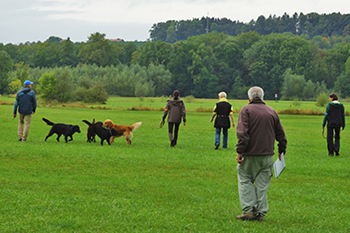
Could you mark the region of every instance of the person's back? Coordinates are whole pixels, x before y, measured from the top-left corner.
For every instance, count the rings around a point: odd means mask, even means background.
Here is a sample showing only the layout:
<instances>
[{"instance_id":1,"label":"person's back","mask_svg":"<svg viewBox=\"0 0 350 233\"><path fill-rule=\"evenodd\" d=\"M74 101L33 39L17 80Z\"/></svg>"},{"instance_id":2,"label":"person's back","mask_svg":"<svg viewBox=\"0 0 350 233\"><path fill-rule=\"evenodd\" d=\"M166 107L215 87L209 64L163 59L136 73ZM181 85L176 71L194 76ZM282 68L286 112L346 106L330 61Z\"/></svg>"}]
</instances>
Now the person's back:
<instances>
[{"instance_id":1,"label":"person's back","mask_svg":"<svg viewBox=\"0 0 350 233\"><path fill-rule=\"evenodd\" d=\"M35 95L33 91L28 87L24 87L17 93L16 100L18 104L19 108L19 113L26 115L32 114L32 113L35 108Z\"/></svg>"},{"instance_id":2,"label":"person's back","mask_svg":"<svg viewBox=\"0 0 350 233\"><path fill-rule=\"evenodd\" d=\"M238 145L237 149L243 152L242 155L269 155L274 154L274 145L275 139L279 140L283 140L283 133L277 138L278 135L275 134L283 131L278 115L272 108L268 106L262 101L258 99L253 99L250 104L247 105L242 108L238 121L239 123L236 130L238 136L238 140L244 140L245 142L238 141L237 145ZM279 131L275 132L277 128ZM247 115L250 118L246 118Z\"/></svg>"},{"instance_id":3,"label":"person's back","mask_svg":"<svg viewBox=\"0 0 350 233\"><path fill-rule=\"evenodd\" d=\"M169 111L168 122L180 123L181 122L181 118L183 113L182 114L183 109L183 105L184 105L182 100L180 99L175 99L171 98L173 99L168 100L169 104Z\"/></svg>"}]
</instances>

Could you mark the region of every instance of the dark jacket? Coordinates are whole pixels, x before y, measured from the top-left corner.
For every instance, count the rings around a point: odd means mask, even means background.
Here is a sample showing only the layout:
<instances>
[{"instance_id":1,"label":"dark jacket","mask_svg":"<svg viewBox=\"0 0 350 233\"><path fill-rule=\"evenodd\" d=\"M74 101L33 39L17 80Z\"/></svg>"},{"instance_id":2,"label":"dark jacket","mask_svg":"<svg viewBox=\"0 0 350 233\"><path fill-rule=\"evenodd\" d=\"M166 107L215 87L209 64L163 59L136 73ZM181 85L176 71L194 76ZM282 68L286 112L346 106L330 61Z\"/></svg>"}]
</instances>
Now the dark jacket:
<instances>
[{"instance_id":1,"label":"dark jacket","mask_svg":"<svg viewBox=\"0 0 350 233\"><path fill-rule=\"evenodd\" d=\"M19 107L18 111L20 114L29 115L36 111L37 104L35 94L29 87L24 87L24 88L20 90L17 94L15 103L14 105L13 114L16 114L17 110L18 106Z\"/></svg>"},{"instance_id":2,"label":"dark jacket","mask_svg":"<svg viewBox=\"0 0 350 233\"><path fill-rule=\"evenodd\" d=\"M186 121L186 112L184 102L180 99L175 100L173 97L172 99L168 100L165 109L162 120L163 119L164 121L168 113L169 114L167 122L177 123L181 123L181 117L185 123Z\"/></svg>"},{"instance_id":3,"label":"dark jacket","mask_svg":"<svg viewBox=\"0 0 350 233\"><path fill-rule=\"evenodd\" d=\"M243 107L240 111L236 130L238 141L236 147L236 151L244 156L255 155L274 155L274 145L276 139L278 142L278 152L281 153L286 151L287 142L284 130L277 113L272 108L268 106L260 99L254 99L251 103Z\"/></svg>"},{"instance_id":4,"label":"dark jacket","mask_svg":"<svg viewBox=\"0 0 350 233\"><path fill-rule=\"evenodd\" d=\"M226 99L222 99L222 101L219 101L216 105L214 109L214 111L216 114L216 116L214 126L216 128L230 128L230 121L229 116L232 112L232 105L229 103L228 103Z\"/></svg>"},{"instance_id":5,"label":"dark jacket","mask_svg":"<svg viewBox=\"0 0 350 233\"><path fill-rule=\"evenodd\" d=\"M333 101L329 103L328 103L326 107L326 111L323 122L322 126L324 127L326 124L327 121L327 127L341 127L345 128L345 113L343 104L338 101Z\"/></svg>"}]
</instances>

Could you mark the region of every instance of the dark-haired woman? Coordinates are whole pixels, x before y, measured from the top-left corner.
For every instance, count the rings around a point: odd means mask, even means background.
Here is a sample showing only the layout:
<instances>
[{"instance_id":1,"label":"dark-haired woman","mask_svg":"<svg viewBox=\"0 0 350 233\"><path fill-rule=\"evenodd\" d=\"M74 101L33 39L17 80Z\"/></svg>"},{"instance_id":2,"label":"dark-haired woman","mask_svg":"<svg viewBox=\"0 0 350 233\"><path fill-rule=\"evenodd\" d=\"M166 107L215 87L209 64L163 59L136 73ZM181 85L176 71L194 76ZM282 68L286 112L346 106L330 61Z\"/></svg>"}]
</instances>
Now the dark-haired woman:
<instances>
[{"instance_id":1,"label":"dark-haired woman","mask_svg":"<svg viewBox=\"0 0 350 233\"><path fill-rule=\"evenodd\" d=\"M323 129L326 124L327 121L327 143L328 153L329 157L334 155L339 156L340 142L340 129L341 127L344 131L345 125L345 113L343 104L338 101L338 97L336 94L332 93L329 96L330 103L327 104L326 111L323 122L322 127ZM334 136L334 142L333 139L333 134Z\"/></svg>"},{"instance_id":2,"label":"dark-haired woman","mask_svg":"<svg viewBox=\"0 0 350 233\"><path fill-rule=\"evenodd\" d=\"M170 146L174 147L177 143L179 126L182 120L183 120L184 124L185 127L186 123L186 112L184 102L179 98L180 94L178 90L173 91L173 98L169 99L167 102L164 113L162 119L162 126L164 123L165 119L169 114L168 119L168 130L170 142Z\"/></svg>"}]
</instances>

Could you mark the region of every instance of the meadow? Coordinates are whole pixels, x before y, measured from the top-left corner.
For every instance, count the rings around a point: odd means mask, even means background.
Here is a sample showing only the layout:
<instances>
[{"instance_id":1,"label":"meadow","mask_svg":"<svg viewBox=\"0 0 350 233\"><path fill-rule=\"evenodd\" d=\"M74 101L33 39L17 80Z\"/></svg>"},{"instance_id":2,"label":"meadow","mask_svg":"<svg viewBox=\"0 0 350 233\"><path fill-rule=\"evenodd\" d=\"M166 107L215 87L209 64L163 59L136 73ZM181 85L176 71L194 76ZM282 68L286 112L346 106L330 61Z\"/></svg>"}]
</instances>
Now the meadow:
<instances>
[{"instance_id":1,"label":"meadow","mask_svg":"<svg viewBox=\"0 0 350 233\"><path fill-rule=\"evenodd\" d=\"M129 111L133 106L148 107L153 110L164 108L167 98L109 98L107 105L40 105L33 117L27 143L17 141L17 129L18 119L12 119L12 105L0 105L1 114L0 153L0 232L350 232L350 183L350 149L348 128L341 132L341 149L339 157L327 157L326 141L322 136L322 115L280 115L287 137L286 168L278 179L273 177L268 193L269 210L263 222L246 222L234 220L236 216L242 213L238 197L235 145L237 141L234 127L230 129L228 149L214 150L214 125L210 123L211 111L196 111L200 109L212 109L216 100L195 99L187 103L187 126L181 124L177 146L170 147L166 126L159 128L163 111ZM99 120L112 119L115 123L130 125L141 120L142 126L136 130L130 146L121 138L116 139L115 144L101 146L99 137L96 143L86 143L86 124L81 121L94 119ZM45 142L45 137L51 128L42 121L43 116L56 123L79 124L82 134L75 134L73 142L57 142L54 135ZM313 102L301 102L297 104L286 101L266 101L269 105L280 111L292 107L303 109L318 109ZM248 100L230 100L237 112ZM1 97L0 101L13 103L13 98ZM345 103L346 109L350 109L349 103ZM238 119L238 112L233 116Z\"/></svg>"}]
</instances>

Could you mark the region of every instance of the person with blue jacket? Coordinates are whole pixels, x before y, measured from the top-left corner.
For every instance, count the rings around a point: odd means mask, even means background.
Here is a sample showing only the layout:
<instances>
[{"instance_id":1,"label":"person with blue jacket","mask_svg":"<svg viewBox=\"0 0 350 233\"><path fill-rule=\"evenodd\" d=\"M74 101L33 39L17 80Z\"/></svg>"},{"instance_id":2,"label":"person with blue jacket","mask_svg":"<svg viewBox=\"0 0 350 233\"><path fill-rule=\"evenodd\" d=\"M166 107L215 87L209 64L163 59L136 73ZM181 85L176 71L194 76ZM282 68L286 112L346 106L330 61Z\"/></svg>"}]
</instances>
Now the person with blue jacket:
<instances>
[{"instance_id":1,"label":"person with blue jacket","mask_svg":"<svg viewBox=\"0 0 350 233\"><path fill-rule=\"evenodd\" d=\"M338 101L338 97L335 93L331 93L329 96L330 103L328 103L326 107L326 111L323 122L322 127L323 129L325 126L327 121L327 143L328 153L329 157L334 155L339 156L340 144L340 129L341 127L343 131L345 127L345 113L343 104ZM334 140L333 142L333 138L334 136Z\"/></svg>"},{"instance_id":2,"label":"person with blue jacket","mask_svg":"<svg viewBox=\"0 0 350 233\"><path fill-rule=\"evenodd\" d=\"M33 90L31 90L31 85L34 83L32 82L28 80L27 79L24 83L24 88L19 91L16 96L16 100L14 105L13 114L14 119L16 117L17 109L18 108L19 115L19 119L18 130L19 141L26 142L31 122L32 114L34 114L36 110L37 104L36 98L35 94Z\"/></svg>"}]
</instances>

